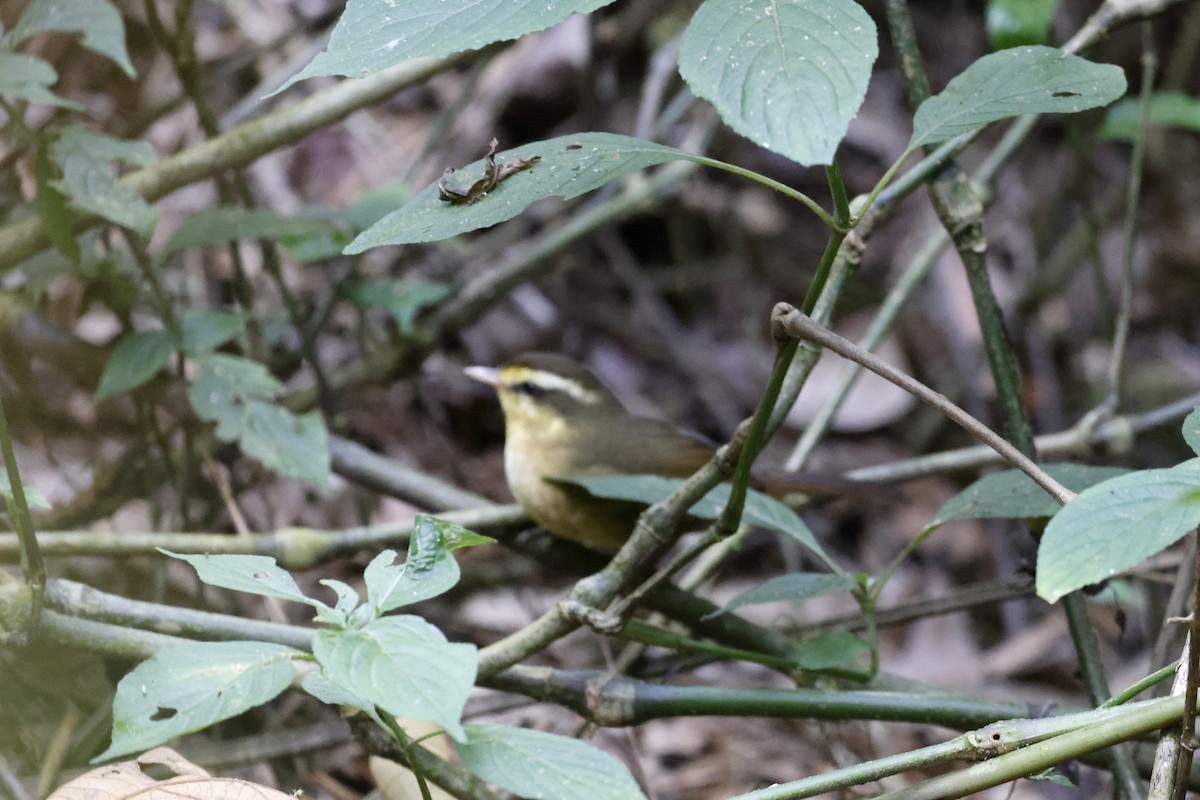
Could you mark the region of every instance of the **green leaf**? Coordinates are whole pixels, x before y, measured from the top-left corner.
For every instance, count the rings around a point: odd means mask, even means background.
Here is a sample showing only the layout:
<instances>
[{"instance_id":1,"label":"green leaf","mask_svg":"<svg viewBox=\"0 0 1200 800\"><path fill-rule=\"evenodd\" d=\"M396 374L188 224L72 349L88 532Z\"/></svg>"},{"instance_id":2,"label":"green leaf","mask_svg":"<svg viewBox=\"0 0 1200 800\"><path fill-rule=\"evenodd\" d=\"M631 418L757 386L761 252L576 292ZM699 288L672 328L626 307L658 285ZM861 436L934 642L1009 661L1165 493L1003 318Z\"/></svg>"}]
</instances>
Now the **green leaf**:
<instances>
[{"instance_id":1,"label":"green leaf","mask_svg":"<svg viewBox=\"0 0 1200 800\"><path fill-rule=\"evenodd\" d=\"M10 100L24 100L76 110L83 110L82 106L59 96L48 90L57 80L57 72L48 62L35 57L18 53L0 53L0 97Z\"/></svg>"},{"instance_id":2,"label":"green leaf","mask_svg":"<svg viewBox=\"0 0 1200 800\"><path fill-rule=\"evenodd\" d=\"M1200 407L1197 407L1186 417L1182 426L1182 434L1185 441L1195 454L1200 455Z\"/></svg>"},{"instance_id":3,"label":"green leaf","mask_svg":"<svg viewBox=\"0 0 1200 800\"><path fill-rule=\"evenodd\" d=\"M1060 786L1071 788L1076 788L1076 785L1066 776L1060 773L1055 772L1054 768L1048 768L1043 771L1026 776L1027 780L1050 782Z\"/></svg>"},{"instance_id":4,"label":"green leaf","mask_svg":"<svg viewBox=\"0 0 1200 800\"><path fill-rule=\"evenodd\" d=\"M197 376L188 393L193 408L200 417L217 423L217 436L226 441L233 441L240 437L243 429L244 405L250 399L274 398L284 388L267 370L263 365L245 358L217 353L206 353L197 358L199 369Z\"/></svg>"},{"instance_id":5,"label":"green leaf","mask_svg":"<svg viewBox=\"0 0 1200 800\"><path fill-rule=\"evenodd\" d=\"M698 160L694 155L645 140L606 133L585 133L528 144L499 154L495 157L497 164L506 164L518 159L541 159L530 168L510 176L479 202L459 205L440 199L438 181L430 185L402 208L385 217L354 239L344 252L354 254L383 245L436 241L496 224L516 216L537 200L553 196L570 199L600 187L606 183L651 166L675 160ZM468 186L484 175L484 160L480 159L457 171L446 180L456 186Z\"/></svg>"},{"instance_id":6,"label":"green leaf","mask_svg":"<svg viewBox=\"0 0 1200 800\"><path fill-rule=\"evenodd\" d=\"M174 350L174 344L169 334L162 331L128 333L120 339L108 357L93 400L99 402L143 385L155 376L167 363Z\"/></svg>"},{"instance_id":7,"label":"green leaf","mask_svg":"<svg viewBox=\"0 0 1200 800\"><path fill-rule=\"evenodd\" d=\"M740 594L720 609L707 615L704 619L709 619L747 605L753 605L781 601L797 601L853 589L858 583L857 576L850 574L804 573L793 573L772 578Z\"/></svg>"},{"instance_id":8,"label":"green leaf","mask_svg":"<svg viewBox=\"0 0 1200 800\"><path fill-rule=\"evenodd\" d=\"M226 441L237 441L245 454L281 474L306 480L321 488L328 487L331 474L327 429L318 411L297 415L270 401L283 387L262 365L247 359L216 353L206 353L197 358L200 369L188 395L194 410L203 418L217 423L216 435Z\"/></svg>"},{"instance_id":9,"label":"green leaf","mask_svg":"<svg viewBox=\"0 0 1200 800\"><path fill-rule=\"evenodd\" d=\"M433 516L419 515L422 520L422 524L435 527L441 534L446 545L451 551L496 542L494 538L476 533L456 523Z\"/></svg>"},{"instance_id":10,"label":"green leaf","mask_svg":"<svg viewBox=\"0 0 1200 800\"><path fill-rule=\"evenodd\" d=\"M641 502L650 505L663 499L683 485L684 480L652 475L615 475L611 476L553 478L548 480L580 486L595 496ZM747 495L743 516L744 522L786 534L808 549L823 562L832 567L836 567L801 518L788 507L766 495L750 490ZM691 516L714 521L720 516L729 498L731 487L722 483L710 491L688 511Z\"/></svg>"},{"instance_id":11,"label":"green leaf","mask_svg":"<svg viewBox=\"0 0 1200 800\"><path fill-rule=\"evenodd\" d=\"M1022 114L1039 113L1071 113L1108 104L1125 93L1126 83L1123 71L1118 66L1094 63L1054 48L1039 46L1027 46L1002 51L982 57L949 83L943 92L924 101L917 110L910 148L937 144L998 120Z\"/></svg>"},{"instance_id":12,"label":"green leaf","mask_svg":"<svg viewBox=\"0 0 1200 800\"><path fill-rule=\"evenodd\" d=\"M1058 6L1058 0L989 0L986 13L986 27L990 44L993 50L1000 50L1023 45L1039 45L1045 43L1053 18Z\"/></svg>"},{"instance_id":13,"label":"green leaf","mask_svg":"<svg viewBox=\"0 0 1200 800\"><path fill-rule=\"evenodd\" d=\"M463 708L475 680L478 657L476 648L469 644L449 643L438 629L418 617L399 615L375 619L361 628L319 632L315 638L313 651L328 678L345 690L396 716L431 721L441 726L460 742L465 735L460 723Z\"/></svg>"},{"instance_id":14,"label":"green leaf","mask_svg":"<svg viewBox=\"0 0 1200 800\"><path fill-rule=\"evenodd\" d=\"M401 332L405 334L412 334L416 316L421 310L442 300L452 292L450 284L418 280L390 280L386 281L361 281L349 288L349 296L356 305L367 308L381 308L387 310L395 320Z\"/></svg>"},{"instance_id":15,"label":"green leaf","mask_svg":"<svg viewBox=\"0 0 1200 800\"><path fill-rule=\"evenodd\" d=\"M1200 98L1176 92L1157 92L1150 98L1149 121L1150 126L1180 129L1190 131L1200 131ZM1140 126L1140 102L1138 98L1132 97L1120 101L1109 108L1099 132L1100 139L1134 141Z\"/></svg>"},{"instance_id":16,"label":"green leaf","mask_svg":"<svg viewBox=\"0 0 1200 800\"><path fill-rule=\"evenodd\" d=\"M36 188L35 207L48 237L55 248L74 264L79 264L81 259L80 247L74 233L77 216L68 206L67 197L52 186L51 182L56 176L57 171L50 155L51 141L40 132L37 137L38 145L35 160L35 172Z\"/></svg>"},{"instance_id":17,"label":"green leaf","mask_svg":"<svg viewBox=\"0 0 1200 800\"><path fill-rule=\"evenodd\" d=\"M67 3L60 0L31 0L7 38L14 45L38 33L47 32L81 33L82 45L114 61L131 78L137 76L126 51L124 23L120 13L115 6L106 0L71 0Z\"/></svg>"},{"instance_id":18,"label":"green leaf","mask_svg":"<svg viewBox=\"0 0 1200 800\"><path fill-rule=\"evenodd\" d=\"M274 558L269 556L225 554L181 554L159 548L166 555L187 562L195 569L200 580L209 585L258 595L274 597L319 608L326 606L322 602L304 595L289 572L278 566Z\"/></svg>"},{"instance_id":19,"label":"green leaf","mask_svg":"<svg viewBox=\"0 0 1200 800\"><path fill-rule=\"evenodd\" d=\"M495 725L473 724L466 726L467 738L458 744L458 753L469 770L481 778L521 797L543 800L645 800L645 796L625 766L612 756L583 741L538 731Z\"/></svg>"},{"instance_id":20,"label":"green leaf","mask_svg":"<svg viewBox=\"0 0 1200 800\"><path fill-rule=\"evenodd\" d=\"M397 554L392 550L385 550L371 561L364 574L369 603L377 615L442 594L458 582L460 575L459 566L446 545L441 531L424 515L416 515L406 561L399 566L393 563Z\"/></svg>"},{"instance_id":21,"label":"green leaf","mask_svg":"<svg viewBox=\"0 0 1200 800\"><path fill-rule=\"evenodd\" d=\"M679 53L679 71L697 95L713 103L729 127L760 145L804 165L829 164L863 100L878 49L875 25L863 9L851 0L705 0L685 30Z\"/></svg>"},{"instance_id":22,"label":"green leaf","mask_svg":"<svg viewBox=\"0 0 1200 800\"><path fill-rule=\"evenodd\" d=\"M23 482L22 487L24 492L26 503L29 508L47 509L51 508L51 504L42 491ZM0 467L0 496L11 499L14 495L7 470Z\"/></svg>"},{"instance_id":23,"label":"green leaf","mask_svg":"<svg viewBox=\"0 0 1200 800\"><path fill-rule=\"evenodd\" d=\"M609 4L613 0L349 0L331 36L327 48L281 87L281 91L297 81L316 76L332 75L362 77L409 59L423 56L438 57L481 48L494 42L509 40L552 26L576 13L586 13Z\"/></svg>"},{"instance_id":24,"label":"green leaf","mask_svg":"<svg viewBox=\"0 0 1200 800\"><path fill-rule=\"evenodd\" d=\"M944 504L927 526L927 531L953 520L966 519L1025 518L1051 517L1062 508L1061 504L1020 470L1012 469L987 475L977 480ZM1079 492L1104 481L1128 473L1127 469L1062 463L1040 465L1050 476L1074 492Z\"/></svg>"},{"instance_id":25,"label":"green leaf","mask_svg":"<svg viewBox=\"0 0 1200 800\"><path fill-rule=\"evenodd\" d=\"M260 642L184 643L159 653L133 669L118 684L113 706L113 733L111 746L93 761L101 761L154 747L181 735L197 731L271 700L289 686L295 674L293 659L303 654L291 648Z\"/></svg>"},{"instance_id":26,"label":"green leaf","mask_svg":"<svg viewBox=\"0 0 1200 800\"><path fill-rule=\"evenodd\" d=\"M245 454L259 461L269 468L281 474L306 480L321 488L329 488L331 475L331 462L328 444L328 432L321 414L315 411L299 415L271 402L251 400L245 404L239 443Z\"/></svg>"},{"instance_id":27,"label":"green leaf","mask_svg":"<svg viewBox=\"0 0 1200 800\"><path fill-rule=\"evenodd\" d=\"M181 350L186 354L193 357L212 350L223 345L238 335L245 329L247 318L246 313L205 310L187 310L179 316L179 326L181 338Z\"/></svg>"},{"instance_id":28,"label":"green leaf","mask_svg":"<svg viewBox=\"0 0 1200 800\"><path fill-rule=\"evenodd\" d=\"M797 657L797 665L805 671L829 673L854 679L863 679L869 676L869 663L870 645L854 633L843 631L821 634L803 643Z\"/></svg>"},{"instance_id":29,"label":"green leaf","mask_svg":"<svg viewBox=\"0 0 1200 800\"><path fill-rule=\"evenodd\" d=\"M155 152L148 143L122 140L75 126L63 130L51 150L54 159L60 166L63 177L51 183L70 198L75 207L131 229L147 239L157 223L157 212L133 189L117 182L110 162L119 161L135 166L147 166L156 160Z\"/></svg>"},{"instance_id":30,"label":"green leaf","mask_svg":"<svg viewBox=\"0 0 1200 800\"><path fill-rule=\"evenodd\" d=\"M344 620L359 606L361 599L358 593L355 589L344 582L336 579L323 579L318 582L335 592L337 600L333 610Z\"/></svg>"},{"instance_id":31,"label":"green leaf","mask_svg":"<svg viewBox=\"0 0 1200 800\"><path fill-rule=\"evenodd\" d=\"M158 252L157 261L161 264L178 252L198 247L215 245L245 239L264 239L275 240L324 234L337 234L339 227L330 220L314 216L286 216L270 210L222 206L201 211L188 217Z\"/></svg>"},{"instance_id":32,"label":"green leaf","mask_svg":"<svg viewBox=\"0 0 1200 800\"><path fill-rule=\"evenodd\" d=\"M365 189L351 200L341 216L355 230L360 231L370 227L396 208L408 202L413 195L406 181L396 180Z\"/></svg>"},{"instance_id":33,"label":"green leaf","mask_svg":"<svg viewBox=\"0 0 1200 800\"><path fill-rule=\"evenodd\" d=\"M1051 603L1070 592L1113 576L1166 548L1200 524L1200 471L1193 466L1181 466L1173 468L1139 471L1106 481L1082 492L1053 517L1045 530L1038 552L1036 587L1038 595Z\"/></svg>"},{"instance_id":34,"label":"green leaf","mask_svg":"<svg viewBox=\"0 0 1200 800\"><path fill-rule=\"evenodd\" d=\"M307 673L302 681L302 688L312 696L324 703L334 705L348 706L361 710L381 727L386 727L384 722L377 712L373 703L362 697L353 693L331 680L320 670Z\"/></svg>"}]
</instances>

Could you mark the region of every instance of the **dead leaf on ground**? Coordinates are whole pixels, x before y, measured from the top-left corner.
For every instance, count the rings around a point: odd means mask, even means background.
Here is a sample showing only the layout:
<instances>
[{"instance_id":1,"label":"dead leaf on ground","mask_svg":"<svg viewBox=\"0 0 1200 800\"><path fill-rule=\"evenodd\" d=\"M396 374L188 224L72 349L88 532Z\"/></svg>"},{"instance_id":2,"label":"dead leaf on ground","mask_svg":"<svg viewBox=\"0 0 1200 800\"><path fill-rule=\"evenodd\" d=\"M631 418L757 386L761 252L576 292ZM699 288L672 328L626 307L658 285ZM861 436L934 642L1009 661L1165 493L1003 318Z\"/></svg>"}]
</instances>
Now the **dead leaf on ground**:
<instances>
[{"instance_id":1,"label":"dead leaf on ground","mask_svg":"<svg viewBox=\"0 0 1200 800\"><path fill-rule=\"evenodd\" d=\"M49 800L124 800L135 797L139 800L180 800L185 797L200 800L287 800L292 796L278 790L240 779L215 777L168 747L152 749L135 759L106 765L91 771L62 786L51 795ZM174 774L160 779L152 776L151 771L153 767L161 767Z\"/></svg>"}]
</instances>

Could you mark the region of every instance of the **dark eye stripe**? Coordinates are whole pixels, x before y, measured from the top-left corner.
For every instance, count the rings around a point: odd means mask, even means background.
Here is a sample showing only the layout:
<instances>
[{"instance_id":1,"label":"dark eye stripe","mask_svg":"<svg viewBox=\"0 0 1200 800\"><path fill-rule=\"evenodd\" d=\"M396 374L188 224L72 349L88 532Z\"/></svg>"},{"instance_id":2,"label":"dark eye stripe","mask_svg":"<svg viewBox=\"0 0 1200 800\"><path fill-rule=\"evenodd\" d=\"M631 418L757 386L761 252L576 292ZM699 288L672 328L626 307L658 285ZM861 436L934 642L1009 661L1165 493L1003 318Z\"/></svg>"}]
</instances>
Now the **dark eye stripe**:
<instances>
[{"instance_id":1,"label":"dark eye stripe","mask_svg":"<svg viewBox=\"0 0 1200 800\"><path fill-rule=\"evenodd\" d=\"M525 381L516 384L512 387L514 391L520 394L524 394L533 398L538 398L545 395L549 390L545 387L530 381Z\"/></svg>"}]
</instances>

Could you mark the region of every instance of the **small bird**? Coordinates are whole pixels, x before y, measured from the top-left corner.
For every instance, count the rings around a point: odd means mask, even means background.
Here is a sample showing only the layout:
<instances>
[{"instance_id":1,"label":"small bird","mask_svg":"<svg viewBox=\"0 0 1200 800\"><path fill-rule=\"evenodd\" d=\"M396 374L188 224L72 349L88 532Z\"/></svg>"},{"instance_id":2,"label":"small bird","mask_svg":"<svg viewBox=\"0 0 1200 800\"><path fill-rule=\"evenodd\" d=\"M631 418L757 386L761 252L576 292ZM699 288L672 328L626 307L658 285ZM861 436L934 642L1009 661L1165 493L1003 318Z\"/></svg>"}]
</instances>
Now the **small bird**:
<instances>
[{"instance_id":1,"label":"small bird","mask_svg":"<svg viewBox=\"0 0 1200 800\"><path fill-rule=\"evenodd\" d=\"M616 551L630 535L640 513L646 508L643 503L595 497L582 488L546 479L629 474L651 474L669 477L688 477L712 457L713 447L665 422L632 414L587 368L563 355L531 352L495 368L475 366L466 368L466 375L496 388L505 418L505 475L512 493L534 522L557 536L603 551Z\"/></svg>"}]
</instances>

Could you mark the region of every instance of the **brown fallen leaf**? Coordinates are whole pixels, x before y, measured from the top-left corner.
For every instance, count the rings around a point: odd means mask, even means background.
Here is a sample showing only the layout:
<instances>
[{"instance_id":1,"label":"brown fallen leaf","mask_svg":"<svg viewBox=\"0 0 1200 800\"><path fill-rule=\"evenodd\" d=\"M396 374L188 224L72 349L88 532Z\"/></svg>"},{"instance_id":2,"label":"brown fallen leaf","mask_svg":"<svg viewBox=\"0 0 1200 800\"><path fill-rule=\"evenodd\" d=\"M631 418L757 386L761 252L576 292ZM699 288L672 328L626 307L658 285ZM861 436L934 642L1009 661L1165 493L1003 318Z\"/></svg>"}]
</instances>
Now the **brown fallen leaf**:
<instances>
[{"instance_id":1,"label":"brown fallen leaf","mask_svg":"<svg viewBox=\"0 0 1200 800\"><path fill-rule=\"evenodd\" d=\"M160 747L149 751L132 760L106 765L86 773L62 786L49 796L49 800L93 800L98 797L107 800L222 800L290 800L291 796L278 790L240 779L214 777L203 769L193 764L170 748ZM160 766L174 774L159 780L147 774L143 767Z\"/></svg>"}]
</instances>

